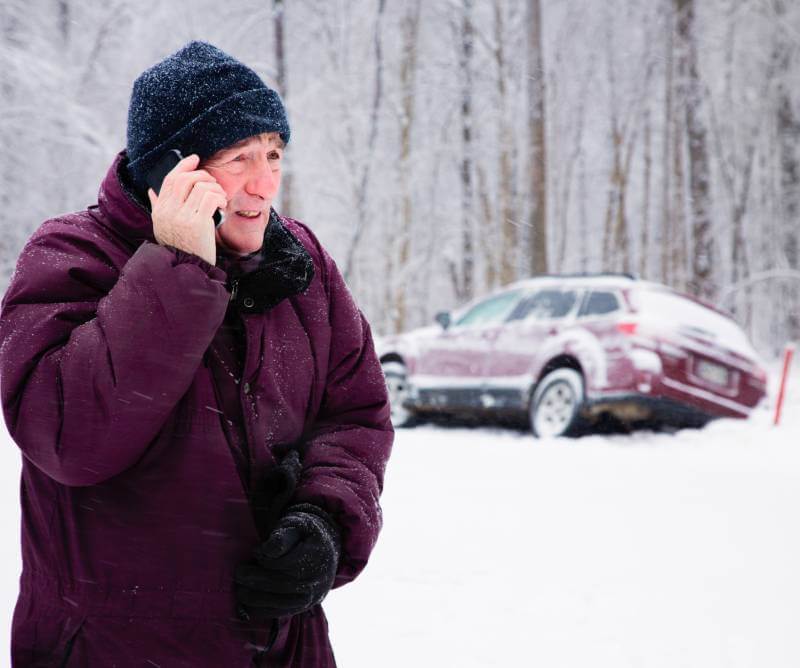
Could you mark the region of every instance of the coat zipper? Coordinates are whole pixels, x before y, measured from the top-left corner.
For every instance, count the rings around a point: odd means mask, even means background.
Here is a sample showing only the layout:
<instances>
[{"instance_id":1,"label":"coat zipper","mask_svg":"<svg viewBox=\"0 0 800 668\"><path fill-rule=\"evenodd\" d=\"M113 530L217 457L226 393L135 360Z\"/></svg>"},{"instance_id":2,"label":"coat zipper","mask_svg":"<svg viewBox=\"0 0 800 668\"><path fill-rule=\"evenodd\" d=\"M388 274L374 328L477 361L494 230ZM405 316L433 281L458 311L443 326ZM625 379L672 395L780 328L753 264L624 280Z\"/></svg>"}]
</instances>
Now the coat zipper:
<instances>
[{"instance_id":1,"label":"coat zipper","mask_svg":"<svg viewBox=\"0 0 800 668\"><path fill-rule=\"evenodd\" d=\"M251 409L250 390L245 392L243 388L249 388L249 383L243 379L248 378L247 371L249 332L246 322L240 312L239 316L242 320L244 337L242 364L242 373L240 383L240 401L244 391L245 404L241 407L247 452L248 464L247 468L248 478L252 476L251 456L250 455L252 438L247 411ZM273 619L264 645L260 653L262 656L270 652L277 639L280 624L278 619ZM238 280L233 280L232 285L232 295L230 299L234 300L238 289ZM249 490L252 487L250 479L246 487L250 499ZM240 610L249 618L245 611L239 606Z\"/></svg>"}]
</instances>

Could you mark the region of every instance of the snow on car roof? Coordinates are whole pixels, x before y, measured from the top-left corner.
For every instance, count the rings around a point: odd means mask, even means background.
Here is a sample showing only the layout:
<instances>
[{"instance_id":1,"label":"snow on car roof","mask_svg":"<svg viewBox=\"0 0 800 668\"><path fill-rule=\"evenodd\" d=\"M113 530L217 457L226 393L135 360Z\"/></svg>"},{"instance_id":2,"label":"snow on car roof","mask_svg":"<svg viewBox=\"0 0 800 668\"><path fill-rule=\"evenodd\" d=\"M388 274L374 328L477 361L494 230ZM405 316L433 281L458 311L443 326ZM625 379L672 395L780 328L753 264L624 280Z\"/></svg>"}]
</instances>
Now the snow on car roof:
<instances>
[{"instance_id":1,"label":"snow on car roof","mask_svg":"<svg viewBox=\"0 0 800 668\"><path fill-rule=\"evenodd\" d=\"M567 274L565 275L550 275L527 278L508 285L506 289L523 288L539 288L549 286L573 286L588 287L600 285L610 288L625 288L633 286L643 286L666 287L659 284L637 279L631 276L620 274L574 275Z\"/></svg>"},{"instance_id":2,"label":"snow on car roof","mask_svg":"<svg viewBox=\"0 0 800 668\"><path fill-rule=\"evenodd\" d=\"M502 290L527 289L540 289L544 287L557 287L561 288L574 287L580 287L612 289L628 289L632 288L656 291L665 291L670 293L695 302L702 306L728 318L732 318L731 314L715 305L697 297L664 284L646 280L623 274L571 275L551 275L527 278L505 286Z\"/></svg>"}]
</instances>

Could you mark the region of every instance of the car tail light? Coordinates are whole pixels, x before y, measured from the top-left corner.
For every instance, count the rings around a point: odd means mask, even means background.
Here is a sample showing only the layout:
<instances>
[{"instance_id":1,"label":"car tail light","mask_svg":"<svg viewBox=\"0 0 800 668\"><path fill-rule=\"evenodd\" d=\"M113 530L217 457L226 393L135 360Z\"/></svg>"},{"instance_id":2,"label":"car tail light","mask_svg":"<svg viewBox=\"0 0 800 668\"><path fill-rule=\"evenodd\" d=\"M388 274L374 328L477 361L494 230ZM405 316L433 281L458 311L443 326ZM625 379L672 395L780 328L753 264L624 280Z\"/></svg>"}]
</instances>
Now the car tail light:
<instances>
[{"instance_id":1,"label":"car tail light","mask_svg":"<svg viewBox=\"0 0 800 668\"><path fill-rule=\"evenodd\" d=\"M638 327L638 323L634 322L621 322L617 324L617 330L622 333L628 335L632 335L636 333Z\"/></svg>"}]
</instances>

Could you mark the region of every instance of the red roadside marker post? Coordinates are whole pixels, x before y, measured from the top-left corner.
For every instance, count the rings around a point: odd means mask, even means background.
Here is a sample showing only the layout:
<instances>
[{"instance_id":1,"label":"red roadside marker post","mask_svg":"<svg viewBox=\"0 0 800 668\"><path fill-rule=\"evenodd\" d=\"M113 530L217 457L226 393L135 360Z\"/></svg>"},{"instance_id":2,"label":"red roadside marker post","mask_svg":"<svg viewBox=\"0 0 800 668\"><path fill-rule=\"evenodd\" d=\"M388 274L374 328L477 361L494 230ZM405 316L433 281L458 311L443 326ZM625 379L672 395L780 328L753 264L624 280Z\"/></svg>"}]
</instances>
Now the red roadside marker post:
<instances>
[{"instance_id":1,"label":"red roadside marker post","mask_svg":"<svg viewBox=\"0 0 800 668\"><path fill-rule=\"evenodd\" d=\"M790 343L786 345L784 352L784 360L779 392L777 399L774 421L774 427L779 424L785 393L786 385L788 374L795 348L794 344Z\"/></svg>"}]
</instances>

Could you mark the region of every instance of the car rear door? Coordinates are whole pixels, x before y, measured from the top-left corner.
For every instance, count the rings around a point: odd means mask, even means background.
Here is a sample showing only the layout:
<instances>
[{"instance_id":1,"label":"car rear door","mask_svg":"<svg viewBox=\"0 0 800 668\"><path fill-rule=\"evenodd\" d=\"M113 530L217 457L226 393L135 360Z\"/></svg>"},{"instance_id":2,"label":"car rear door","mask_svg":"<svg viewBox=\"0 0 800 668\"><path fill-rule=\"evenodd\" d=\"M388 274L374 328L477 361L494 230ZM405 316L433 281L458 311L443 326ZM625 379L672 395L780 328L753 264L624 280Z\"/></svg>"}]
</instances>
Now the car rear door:
<instances>
[{"instance_id":1,"label":"car rear door","mask_svg":"<svg viewBox=\"0 0 800 668\"><path fill-rule=\"evenodd\" d=\"M591 340L596 342L595 353L591 358L595 364L591 369L584 369L587 394L596 391L627 390L633 381L631 365L625 339L619 330L620 316L628 310L627 302L619 291L610 288L598 287L585 292L575 323L575 326L589 335Z\"/></svg>"},{"instance_id":2,"label":"car rear door","mask_svg":"<svg viewBox=\"0 0 800 668\"><path fill-rule=\"evenodd\" d=\"M574 289L551 287L529 293L520 301L505 323L496 327L494 332L486 335L492 340L491 349L486 357L484 371L484 391L494 399L486 399L500 407L521 408L530 387L530 372L542 350L544 342L550 337L558 335L575 314L579 303L579 292Z\"/></svg>"}]
</instances>

